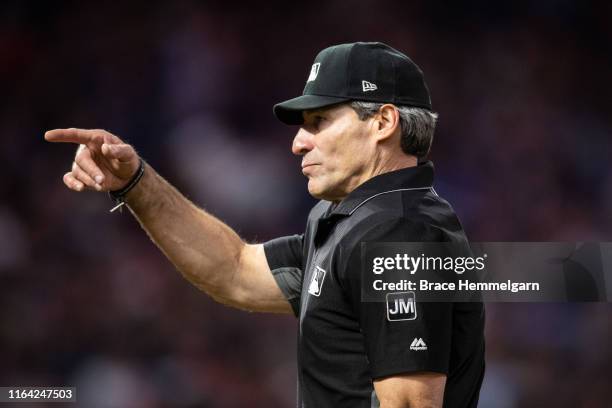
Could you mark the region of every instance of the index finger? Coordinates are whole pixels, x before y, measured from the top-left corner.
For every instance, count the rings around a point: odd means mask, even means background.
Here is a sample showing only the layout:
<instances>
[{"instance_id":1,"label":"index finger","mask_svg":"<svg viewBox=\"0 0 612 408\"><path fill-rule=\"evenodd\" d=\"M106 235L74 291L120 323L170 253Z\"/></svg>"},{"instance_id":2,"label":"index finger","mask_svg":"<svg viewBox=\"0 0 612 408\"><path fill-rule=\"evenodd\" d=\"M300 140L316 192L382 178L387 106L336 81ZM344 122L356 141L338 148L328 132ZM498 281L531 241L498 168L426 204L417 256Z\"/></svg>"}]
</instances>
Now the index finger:
<instances>
[{"instance_id":1,"label":"index finger","mask_svg":"<svg viewBox=\"0 0 612 408\"><path fill-rule=\"evenodd\" d=\"M46 141L51 142L62 142L67 143L86 144L94 140L97 134L96 130L79 129L75 128L71 128L67 129L56 129L45 132L44 137Z\"/></svg>"}]
</instances>

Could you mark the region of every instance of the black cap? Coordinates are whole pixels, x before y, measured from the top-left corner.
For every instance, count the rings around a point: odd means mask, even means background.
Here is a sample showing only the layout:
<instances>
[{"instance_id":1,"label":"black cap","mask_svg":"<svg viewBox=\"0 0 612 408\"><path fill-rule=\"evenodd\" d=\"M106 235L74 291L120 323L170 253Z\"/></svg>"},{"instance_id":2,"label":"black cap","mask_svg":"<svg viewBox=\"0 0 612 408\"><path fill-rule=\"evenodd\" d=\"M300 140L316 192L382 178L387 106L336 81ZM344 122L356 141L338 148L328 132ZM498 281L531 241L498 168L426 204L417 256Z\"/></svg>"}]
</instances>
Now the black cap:
<instances>
[{"instance_id":1,"label":"black cap","mask_svg":"<svg viewBox=\"0 0 612 408\"><path fill-rule=\"evenodd\" d=\"M322 50L316 57L310 71L302 96L274 105L273 110L276 117L284 123L293 125L303 123L302 111L320 108L343 102L354 100L418 107L432 110L430 96L422 70L404 54L385 44L378 42L357 42L355 43L335 45Z\"/></svg>"}]
</instances>

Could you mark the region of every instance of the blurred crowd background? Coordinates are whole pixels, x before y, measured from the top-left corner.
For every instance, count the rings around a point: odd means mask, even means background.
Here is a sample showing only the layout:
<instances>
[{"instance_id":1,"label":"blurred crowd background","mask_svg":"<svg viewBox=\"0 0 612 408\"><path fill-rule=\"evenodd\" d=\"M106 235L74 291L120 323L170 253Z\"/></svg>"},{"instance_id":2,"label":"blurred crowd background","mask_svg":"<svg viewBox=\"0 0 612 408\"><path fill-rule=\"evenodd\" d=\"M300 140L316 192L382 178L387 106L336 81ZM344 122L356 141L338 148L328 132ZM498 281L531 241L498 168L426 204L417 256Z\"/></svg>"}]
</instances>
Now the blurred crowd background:
<instances>
[{"instance_id":1,"label":"blurred crowd background","mask_svg":"<svg viewBox=\"0 0 612 408\"><path fill-rule=\"evenodd\" d=\"M219 306L185 282L143 233L128 212L108 214L111 202L104 194L71 192L63 186L62 175L69 170L75 147L44 143L44 130L60 127L105 128L132 143L146 160L191 199L234 227L247 241L259 241L303 231L308 210L314 204L289 145L296 129L279 124L270 111L274 103L300 94L314 57L321 48L343 42L380 40L408 53L424 70L440 120L431 156L437 171L436 190L453 204L472 241L612 241L611 86L612 5L604 1L552 0L527 2L315 1L302 2L53 2L7 1L0 4L0 196L0 386L53 385L78 386L79 406L94 408L290 407L295 403L295 320L291 317L247 313ZM609 303L528 304L489 304L487 310L487 370L480 407L610 407L612 360L611 307Z\"/></svg>"}]
</instances>

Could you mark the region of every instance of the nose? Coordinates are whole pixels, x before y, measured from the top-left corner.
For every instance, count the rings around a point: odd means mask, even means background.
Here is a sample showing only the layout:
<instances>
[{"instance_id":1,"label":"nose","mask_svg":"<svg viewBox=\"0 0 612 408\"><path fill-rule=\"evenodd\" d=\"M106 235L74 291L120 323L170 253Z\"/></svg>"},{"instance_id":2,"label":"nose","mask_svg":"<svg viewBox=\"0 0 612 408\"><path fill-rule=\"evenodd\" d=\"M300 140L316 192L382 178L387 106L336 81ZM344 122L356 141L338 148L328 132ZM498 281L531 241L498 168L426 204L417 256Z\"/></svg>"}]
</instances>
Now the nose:
<instances>
[{"instance_id":1,"label":"nose","mask_svg":"<svg viewBox=\"0 0 612 408\"><path fill-rule=\"evenodd\" d=\"M313 135L309 132L303 128L300 128L294 138L292 146L292 151L294 155L304 155L313 149L314 145L313 144Z\"/></svg>"}]
</instances>

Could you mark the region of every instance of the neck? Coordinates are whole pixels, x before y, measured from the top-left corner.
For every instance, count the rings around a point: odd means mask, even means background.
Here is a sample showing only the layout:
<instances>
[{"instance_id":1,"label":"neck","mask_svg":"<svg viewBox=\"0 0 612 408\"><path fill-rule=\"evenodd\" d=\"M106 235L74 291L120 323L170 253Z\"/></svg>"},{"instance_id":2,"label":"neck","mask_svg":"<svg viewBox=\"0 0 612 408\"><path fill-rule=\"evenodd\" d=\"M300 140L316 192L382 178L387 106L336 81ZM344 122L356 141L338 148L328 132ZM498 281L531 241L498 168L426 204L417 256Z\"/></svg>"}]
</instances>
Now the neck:
<instances>
[{"instance_id":1,"label":"neck","mask_svg":"<svg viewBox=\"0 0 612 408\"><path fill-rule=\"evenodd\" d=\"M343 200L350 192L368 180L379 175L406 168L418 166L418 157L401 154L403 155L390 158L381 159L380 157L377 157L367 171L364 171L359 179L354 179L352 188L346 194L341 197L330 198L329 200L336 204Z\"/></svg>"},{"instance_id":2,"label":"neck","mask_svg":"<svg viewBox=\"0 0 612 408\"><path fill-rule=\"evenodd\" d=\"M401 155L394 155L393 157L381 158L377 158L374 163L370 172L368 179L376 176L382 174L406 168L410 167L414 167L418 165L418 160L416 156L409 156L402 153Z\"/></svg>"}]
</instances>

